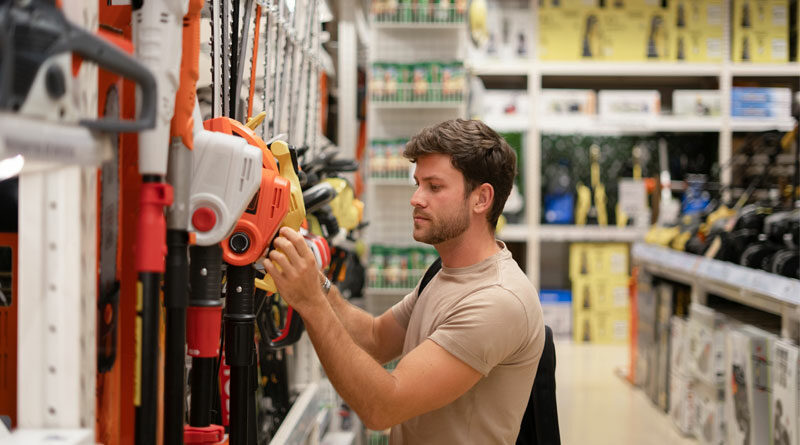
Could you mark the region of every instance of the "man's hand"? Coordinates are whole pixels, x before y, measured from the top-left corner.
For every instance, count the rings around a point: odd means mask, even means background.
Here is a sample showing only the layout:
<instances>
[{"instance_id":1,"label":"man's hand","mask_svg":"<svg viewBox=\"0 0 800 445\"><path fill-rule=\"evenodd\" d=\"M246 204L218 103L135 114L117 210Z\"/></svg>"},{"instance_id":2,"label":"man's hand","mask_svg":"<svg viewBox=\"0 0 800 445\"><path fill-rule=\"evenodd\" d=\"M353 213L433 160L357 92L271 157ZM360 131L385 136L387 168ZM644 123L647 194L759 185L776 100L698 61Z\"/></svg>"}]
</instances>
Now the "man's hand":
<instances>
[{"instance_id":1,"label":"man's hand","mask_svg":"<svg viewBox=\"0 0 800 445\"><path fill-rule=\"evenodd\" d=\"M288 227L283 227L274 241L274 248L263 262L266 271L271 275L282 298L290 305L302 313L304 308L318 304L326 304L321 290L320 275L314 255L306 243L302 235Z\"/></svg>"}]
</instances>

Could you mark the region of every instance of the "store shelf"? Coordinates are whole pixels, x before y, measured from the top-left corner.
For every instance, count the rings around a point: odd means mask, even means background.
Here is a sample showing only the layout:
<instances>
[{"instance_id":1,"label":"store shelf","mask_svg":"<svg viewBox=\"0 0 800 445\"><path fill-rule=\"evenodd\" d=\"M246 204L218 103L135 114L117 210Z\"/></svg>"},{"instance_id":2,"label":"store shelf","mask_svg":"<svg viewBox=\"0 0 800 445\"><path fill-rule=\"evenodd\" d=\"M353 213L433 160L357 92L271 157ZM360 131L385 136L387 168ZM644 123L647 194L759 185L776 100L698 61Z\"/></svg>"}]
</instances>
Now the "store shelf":
<instances>
[{"instance_id":1,"label":"store shelf","mask_svg":"<svg viewBox=\"0 0 800 445\"><path fill-rule=\"evenodd\" d=\"M371 101L370 106L375 109L402 110L425 109L457 109L463 107L466 103L462 101L456 102L437 102L415 101L389 102Z\"/></svg>"},{"instance_id":2,"label":"store shelf","mask_svg":"<svg viewBox=\"0 0 800 445\"><path fill-rule=\"evenodd\" d=\"M664 77L675 76L698 77L712 77L719 76L722 70L720 64L695 64L689 63L683 64L672 62L618 62L614 63L602 62L582 61L578 62L542 62L537 65L538 71L544 76L657 76Z\"/></svg>"},{"instance_id":3,"label":"store shelf","mask_svg":"<svg viewBox=\"0 0 800 445\"><path fill-rule=\"evenodd\" d=\"M531 61L523 59L517 60L508 60L504 61L496 60L473 61L468 64L467 68L473 75L480 76L526 76L530 73Z\"/></svg>"},{"instance_id":4,"label":"store shelf","mask_svg":"<svg viewBox=\"0 0 800 445\"><path fill-rule=\"evenodd\" d=\"M431 22L387 22L375 21L371 23L374 28L379 30L383 29L400 30L418 30L422 29L429 30L463 30L466 26L464 22L443 23Z\"/></svg>"},{"instance_id":5,"label":"store shelf","mask_svg":"<svg viewBox=\"0 0 800 445\"><path fill-rule=\"evenodd\" d=\"M752 269L731 263L707 258L658 246L636 243L631 250L633 260L642 265L653 273L681 282L700 287L706 291L775 314L784 315L786 307L797 309L800 305L800 280L790 279L763 271Z\"/></svg>"},{"instance_id":6,"label":"store shelf","mask_svg":"<svg viewBox=\"0 0 800 445\"><path fill-rule=\"evenodd\" d=\"M770 77L789 76L800 77L800 63L796 62L790 62L792 63L778 64L749 64L739 63L731 65L731 72L733 76L755 76Z\"/></svg>"},{"instance_id":7,"label":"store shelf","mask_svg":"<svg viewBox=\"0 0 800 445\"><path fill-rule=\"evenodd\" d=\"M373 287L369 287L364 290L366 295L379 296L401 296L405 295L414 291L414 288L385 288Z\"/></svg>"},{"instance_id":8,"label":"store shelf","mask_svg":"<svg viewBox=\"0 0 800 445\"><path fill-rule=\"evenodd\" d=\"M563 117L543 117L540 122L540 131L545 134L583 134L612 136L630 134L645 134L659 132L717 132L721 130L722 119L718 117L696 117L662 116L651 118L631 119L625 122L618 120L609 120L594 116L567 116Z\"/></svg>"},{"instance_id":9,"label":"store shelf","mask_svg":"<svg viewBox=\"0 0 800 445\"><path fill-rule=\"evenodd\" d=\"M532 230L529 226L521 224L509 224L502 228L502 230L497 233L497 237L503 241L516 242L524 242L528 241L529 236Z\"/></svg>"},{"instance_id":10,"label":"store shelf","mask_svg":"<svg viewBox=\"0 0 800 445\"><path fill-rule=\"evenodd\" d=\"M377 186L398 187L409 187L416 186L412 179L408 178L368 178L368 182L372 184Z\"/></svg>"},{"instance_id":11,"label":"store shelf","mask_svg":"<svg viewBox=\"0 0 800 445\"><path fill-rule=\"evenodd\" d=\"M486 119L483 119L484 123L493 129L498 132L526 132L530 130L530 118L527 116L515 116L513 117L490 117Z\"/></svg>"},{"instance_id":12,"label":"store shelf","mask_svg":"<svg viewBox=\"0 0 800 445\"><path fill-rule=\"evenodd\" d=\"M538 236L540 242L557 242L572 241L577 242L584 241L607 242L633 242L642 240L647 230L633 227L595 226L555 225L541 225L538 229L534 231Z\"/></svg>"},{"instance_id":13,"label":"store shelf","mask_svg":"<svg viewBox=\"0 0 800 445\"><path fill-rule=\"evenodd\" d=\"M731 118L731 130L737 132L755 132L776 130L781 131L790 131L794 128L795 122L791 119L772 119L750 118L743 118Z\"/></svg>"},{"instance_id":14,"label":"store shelf","mask_svg":"<svg viewBox=\"0 0 800 445\"><path fill-rule=\"evenodd\" d=\"M298 397L270 443L274 445L299 445L309 443L317 443L319 439L308 441L313 432L320 433L323 426L320 419L330 421L330 414L323 412L337 408L332 405L333 399L333 389L328 379L323 379L317 382L310 383Z\"/></svg>"}]
</instances>

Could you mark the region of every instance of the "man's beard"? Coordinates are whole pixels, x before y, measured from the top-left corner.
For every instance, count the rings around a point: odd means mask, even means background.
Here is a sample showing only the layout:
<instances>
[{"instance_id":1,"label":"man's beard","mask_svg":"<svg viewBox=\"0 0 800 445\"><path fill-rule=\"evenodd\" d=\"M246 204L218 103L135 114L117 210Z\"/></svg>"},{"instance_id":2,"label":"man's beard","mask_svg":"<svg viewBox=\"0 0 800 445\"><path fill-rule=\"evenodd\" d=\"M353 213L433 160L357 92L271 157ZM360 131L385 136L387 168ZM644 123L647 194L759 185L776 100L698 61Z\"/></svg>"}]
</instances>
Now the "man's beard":
<instances>
[{"instance_id":1,"label":"man's beard","mask_svg":"<svg viewBox=\"0 0 800 445\"><path fill-rule=\"evenodd\" d=\"M463 207L452 215L448 215L441 219L434 219L432 215L415 210L413 214L426 218L428 222L429 226L425 232L417 236L415 231L414 238L416 241L432 245L436 245L457 237L464 233L469 228L470 220L470 214L467 200L465 198Z\"/></svg>"}]
</instances>

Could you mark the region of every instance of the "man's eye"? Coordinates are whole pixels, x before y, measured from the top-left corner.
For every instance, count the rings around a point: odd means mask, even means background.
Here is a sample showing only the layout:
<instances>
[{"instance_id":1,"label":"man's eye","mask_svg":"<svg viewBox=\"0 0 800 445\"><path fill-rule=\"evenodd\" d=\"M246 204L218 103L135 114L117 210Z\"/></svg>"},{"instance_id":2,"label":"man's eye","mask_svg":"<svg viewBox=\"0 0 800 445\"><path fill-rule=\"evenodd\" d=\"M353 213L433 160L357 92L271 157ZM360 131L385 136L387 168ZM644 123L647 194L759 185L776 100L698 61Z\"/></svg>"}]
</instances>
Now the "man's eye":
<instances>
[{"instance_id":1,"label":"man's eye","mask_svg":"<svg viewBox=\"0 0 800 445\"><path fill-rule=\"evenodd\" d=\"M430 189L433 191L437 191L441 189L441 186L439 185L430 185Z\"/></svg>"}]
</instances>

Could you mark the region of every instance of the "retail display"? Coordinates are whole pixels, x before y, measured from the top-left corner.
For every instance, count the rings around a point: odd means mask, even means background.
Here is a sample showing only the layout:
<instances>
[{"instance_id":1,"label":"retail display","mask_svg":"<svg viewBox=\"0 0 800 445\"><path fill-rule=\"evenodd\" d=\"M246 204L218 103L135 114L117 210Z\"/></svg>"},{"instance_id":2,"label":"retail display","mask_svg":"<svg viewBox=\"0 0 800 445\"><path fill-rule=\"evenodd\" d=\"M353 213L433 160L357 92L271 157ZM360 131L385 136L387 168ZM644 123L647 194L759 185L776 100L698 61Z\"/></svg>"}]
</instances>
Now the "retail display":
<instances>
[{"instance_id":1,"label":"retail display","mask_svg":"<svg viewBox=\"0 0 800 445\"><path fill-rule=\"evenodd\" d=\"M627 244L601 244L573 243L570 247L570 278L572 283L573 321L573 336L576 342L607 343L625 342L628 338L630 313L629 308L629 277Z\"/></svg>"},{"instance_id":2,"label":"retail display","mask_svg":"<svg viewBox=\"0 0 800 445\"><path fill-rule=\"evenodd\" d=\"M499 60L508 61L525 59L531 56L534 49L530 24L532 18L526 2L489 0L486 4L485 19L486 24L485 37L471 40L472 44L469 48L469 58L474 61L495 61Z\"/></svg>"},{"instance_id":3,"label":"retail display","mask_svg":"<svg viewBox=\"0 0 800 445\"><path fill-rule=\"evenodd\" d=\"M789 0L733 0L731 4L733 29L731 54L734 61L739 62L774 63L788 62L789 58Z\"/></svg>"},{"instance_id":4,"label":"retail display","mask_svg":"<svg viewBox=\"0 0 800 445\"><path fill-rule=\"evenodd\" d=\"M539 293L539 297L543 313L543 318L547 326L551 328L554 336L569 338L572 333L572 294L570 290L560 290L542 289Z\"/></svg>"},{"instance_id":5,"label":"retail display","mask_svg":"<svg viewBox=\"0 0 800 445\"><path fill-rule=\"evenodd\" d=\"M770 428L772 432L773 443L782 445L796 443L800 434L798 422L798 417L800 406L800 378L798 374L800 367L800 358L797 345L785 340L775 340L771 351L772 363L771 383L772 387L771 419Z\"/></svg>"},{"instance_id":6,"label":"retail display","mask_svg":"<svg viewBox=\"0 0 800 445\"><path fill-rule=\"evenodd\" d=\"M423 0L371 0L371 14L376 23L416 24L421 23L463 23L465 19L467 2L463 0L437 0L433 1Z\"/></svg>"},{"instance_id":7,"label":"retail display","mask_svg":"<svg viewBox=\"0 0 800 445\"><path fill-rule=\"evenodd\" d=\"M458 102L464 100L465 72L462 62L421 62L409 64L387 63L373 63L370 79L370 89L371 99L376 102Z\"/></svg>"},{"instance_id":8,"label":"retail display","mask_svg":"<svg viewBox=\"0 0 800 445\"><path fill-rule=\"evenodd\" d=\"M735 87L732 89L731 108L732 117L741 117L780 118L791 118L791 89L787 88L759 88Z\"/></svg>"},{"instance_id":9,"label":"retail display","mask_svg":"<svg viewBox=\"0 0 800 445\"><path fill-rule=\"evenodd\" d=\"M395 140L372 140L369 147L369 176L373 179L404 179L410 181L410 177L412 165L403 155L403 150L405 149L406 139L399 139Z\"/></svg>"},{"instance_id":10,"label":"retail display","mask_svg":"<svg viewBox=\"0 0 800 445\"><path fill-rule=\"evenodd\" d=\"M565 89L543 89L538 100L540 113L545 116L556 115L593 115L597 113L597 108L596 104L597 100L595 90Z\"/></svg>"},{"instance_id":11,"label":"retail display","mask_svg":"<svg viewBox=\"0 0 800 445\"><path fill-rule=\"evenodd\" d=\"M715 90L674 90L672 96L672 114L678 116L719 116L721 113L721 97L719 91Z\"/></svg>"}]
</instances>

